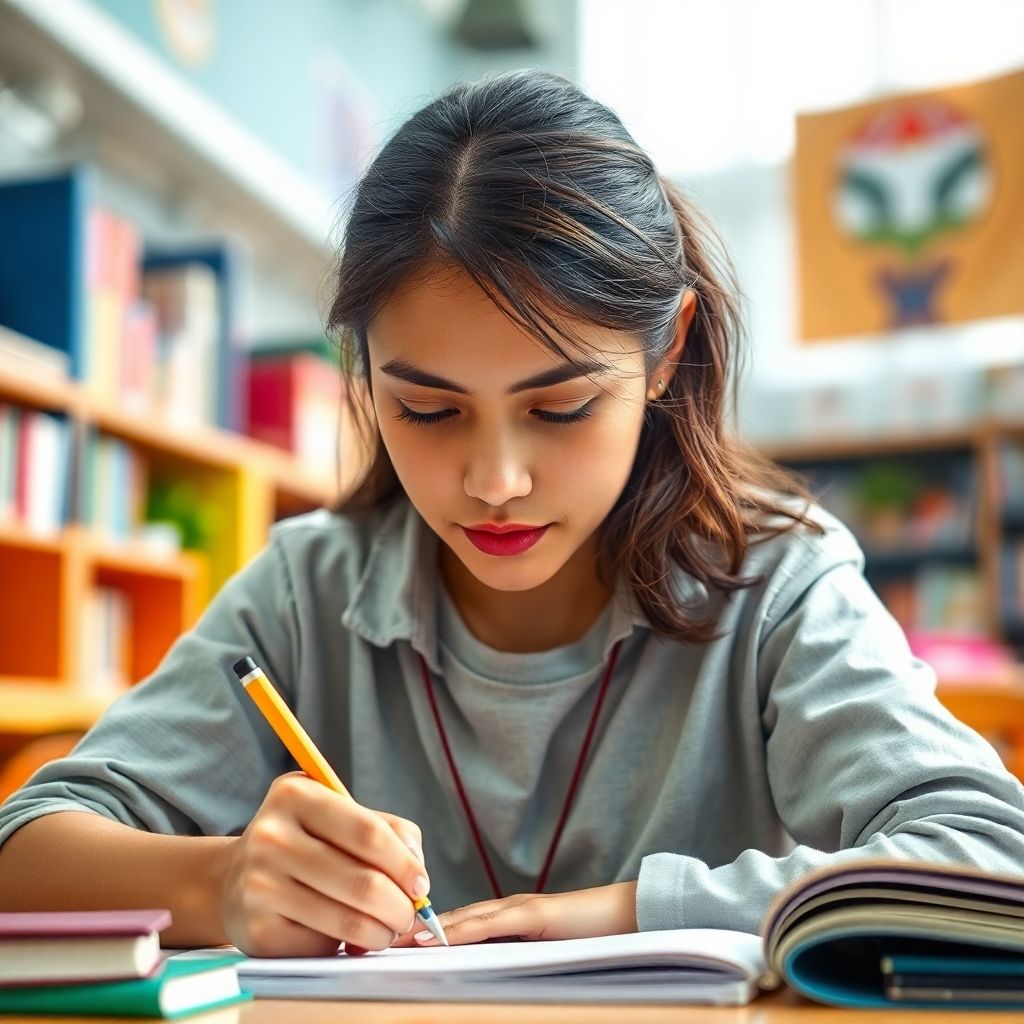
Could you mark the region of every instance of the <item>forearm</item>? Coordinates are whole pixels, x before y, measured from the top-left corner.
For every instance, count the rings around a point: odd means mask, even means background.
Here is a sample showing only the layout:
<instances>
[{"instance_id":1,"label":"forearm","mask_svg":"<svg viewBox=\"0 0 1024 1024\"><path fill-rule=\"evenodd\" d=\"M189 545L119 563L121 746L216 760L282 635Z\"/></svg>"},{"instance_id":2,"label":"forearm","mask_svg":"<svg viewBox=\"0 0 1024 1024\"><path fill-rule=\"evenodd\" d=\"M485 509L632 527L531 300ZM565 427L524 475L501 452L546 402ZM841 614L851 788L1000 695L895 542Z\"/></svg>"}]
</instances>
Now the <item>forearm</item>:
<instances>
[{"instance_id":1,"label":"forearm","mask_svg":"<svg viewBox=\"0 0 1024 1024\"><path fill-rule=\"evenodd\" d=\"M65 910L165 907L171 910L174 923L160 935L164 946L209 946L227 943L221 919L221 897L225 860L233 838L176 836L148 833L88 812L55 812L30 821L15 832L0 849L0 911Z\"/></svg>"},{"instance_id":2,"label":"forearm","mask_svg":"<svg viewBox=\"0 0 1024 1024\"><path fill-rule=\"evenodd\" d=\"M996 802L990 802L989 814L923 813L918 821L911 818L865 836L863 843L831 852L801 844L784 856L774 857L750 848L732 862L712 868L694 857L665 853L644 857L638 882L636 911L639 930L687 927L714 927L757 932L764 914L779 891L814 869L842 862L881 857L963 864L1004 873L1019 873L1024 862L1024 831L1015 826L1015 810L1007 806L1001 821ZM981 806L987 799L980 793L975 802Z\"/></svg>"}]
</instances>

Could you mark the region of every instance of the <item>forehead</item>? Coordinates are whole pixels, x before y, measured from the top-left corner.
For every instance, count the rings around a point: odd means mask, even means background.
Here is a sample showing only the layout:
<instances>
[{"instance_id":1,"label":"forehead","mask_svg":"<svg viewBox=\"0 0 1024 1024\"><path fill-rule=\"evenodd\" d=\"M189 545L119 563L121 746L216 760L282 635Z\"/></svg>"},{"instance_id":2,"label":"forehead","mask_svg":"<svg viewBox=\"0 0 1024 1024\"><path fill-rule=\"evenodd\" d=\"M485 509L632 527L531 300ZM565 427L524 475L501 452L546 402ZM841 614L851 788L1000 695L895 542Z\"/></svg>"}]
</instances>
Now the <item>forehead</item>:
<instances>
[{"instance_id":1,"label":"forehead","mask_svg":"<svg viewBox=\"0 0 1024 1024\"><path fill-rule=\"evenodd\" d=\"M456 366L490 368L492 375L506 365L518 375L530 367L541 371L566 360L508 317L463 270L448 270L415 279L394 292L368 327L367 340L375 366L392 358L403 358L422 367L436 369L439 362L454 370ZM608 364L612 372L628 373L643 365L639 340L631 334L551 314L579 343L557 338L569 358L588 357Z\"/></svg>"}]
</instances>

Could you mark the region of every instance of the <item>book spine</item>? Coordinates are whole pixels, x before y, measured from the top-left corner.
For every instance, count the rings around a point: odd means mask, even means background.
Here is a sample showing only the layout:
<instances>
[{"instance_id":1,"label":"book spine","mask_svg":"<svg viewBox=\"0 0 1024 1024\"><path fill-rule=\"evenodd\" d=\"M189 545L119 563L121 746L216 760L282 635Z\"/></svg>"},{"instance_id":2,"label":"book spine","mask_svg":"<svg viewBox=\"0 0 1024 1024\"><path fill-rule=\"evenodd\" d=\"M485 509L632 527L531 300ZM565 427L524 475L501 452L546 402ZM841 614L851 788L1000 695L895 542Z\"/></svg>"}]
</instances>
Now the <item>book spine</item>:
<instances>
[{"instance_id":1,"label":"book spine","mask_svg":"<svg viewBox=\"0 0 1024 1024\"><path fill-rule=\"evenodd\" d=\"M27 522L29 509L30 465L34 454L35 422L40 414L34 410L23 410L20 418L17 445L14 499L16 518L23 524Z\"/></svg>"}]
</instances>

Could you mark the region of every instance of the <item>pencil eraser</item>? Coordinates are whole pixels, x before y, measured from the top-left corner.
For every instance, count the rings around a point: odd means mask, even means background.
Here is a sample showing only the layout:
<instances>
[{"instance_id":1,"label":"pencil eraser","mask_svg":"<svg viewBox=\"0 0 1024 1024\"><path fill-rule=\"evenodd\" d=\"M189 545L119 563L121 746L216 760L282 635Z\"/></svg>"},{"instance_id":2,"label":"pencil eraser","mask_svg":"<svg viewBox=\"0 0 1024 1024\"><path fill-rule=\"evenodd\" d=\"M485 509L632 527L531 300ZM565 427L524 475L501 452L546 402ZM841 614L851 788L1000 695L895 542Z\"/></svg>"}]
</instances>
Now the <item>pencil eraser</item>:
<instances>
[{"instance_id":1,"label":"pencil eraser","mask_svg":"<svg viewBox=\"0 0 1024 1024\"><path fill-rule=\"evenodd\" d=\"M235 662L233 666L233 670L239 679L241 679L258 668L252 657L246 656Z\"/></svg>"}]
</instances>

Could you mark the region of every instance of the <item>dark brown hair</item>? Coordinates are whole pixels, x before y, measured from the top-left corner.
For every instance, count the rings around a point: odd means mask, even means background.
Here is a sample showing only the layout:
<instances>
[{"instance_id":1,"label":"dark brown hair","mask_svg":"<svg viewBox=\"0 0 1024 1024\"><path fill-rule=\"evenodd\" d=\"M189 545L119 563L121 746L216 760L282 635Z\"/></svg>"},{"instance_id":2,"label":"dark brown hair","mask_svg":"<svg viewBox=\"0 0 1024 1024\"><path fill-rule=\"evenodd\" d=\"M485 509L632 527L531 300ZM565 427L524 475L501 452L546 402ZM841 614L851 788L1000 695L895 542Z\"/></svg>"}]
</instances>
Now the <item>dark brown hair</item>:
<instances>
[{"instance_id":1,"label":"dark brown hair","mask_svg":"<svg viewBox=\"0 0 1024 1024\"><path fill-rule=\"evenodd\" d=\"M696 309L680 362L662 397L647 404L637 455L627 485L598 532L598 574L607 587L621 576L656 632L682 642L704 642L714 637L714 620L681 603L671 581L676 567L717 591L731 592L755 582L740 575L749 545L802 524L818 529L806 516L807 493L795 479L729 436L725 418L734 414L742 332L736 277L715 233L672 183L662 178L614 113L558 74L520 69L452 88L410 117L385 144L354 190L335 273L327 329L340 345L349 414L371 459L368 473L336 510L352 515L368 514L403 492L372 415L367 328L394 290L440 267L464 271L516 323L568 360L560 340L581 347L567 325L580 321L630 333L642 344L647 379L671 345L685 290L696 292Z\"/></svg>"}]
</instances>

